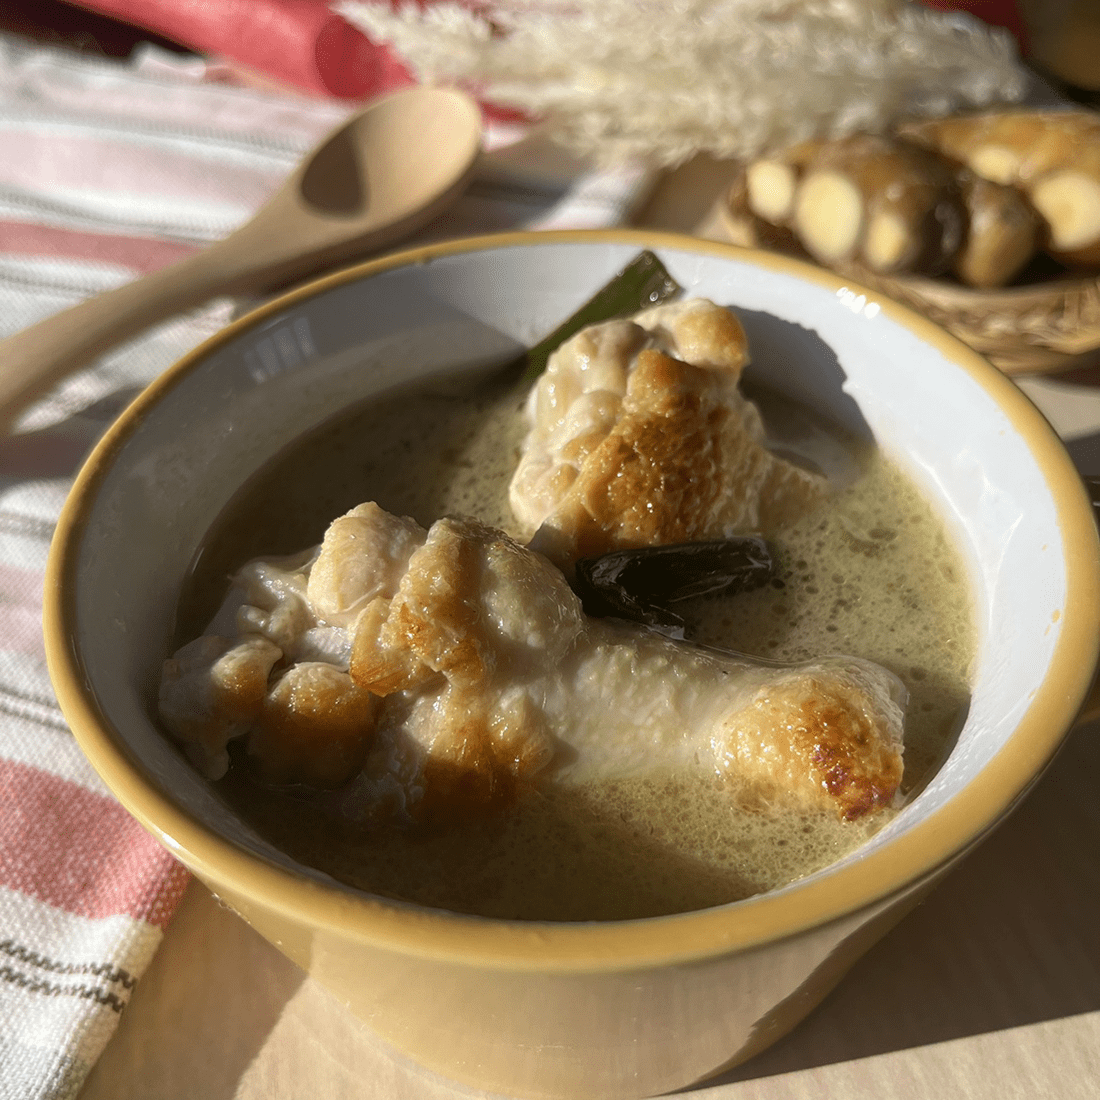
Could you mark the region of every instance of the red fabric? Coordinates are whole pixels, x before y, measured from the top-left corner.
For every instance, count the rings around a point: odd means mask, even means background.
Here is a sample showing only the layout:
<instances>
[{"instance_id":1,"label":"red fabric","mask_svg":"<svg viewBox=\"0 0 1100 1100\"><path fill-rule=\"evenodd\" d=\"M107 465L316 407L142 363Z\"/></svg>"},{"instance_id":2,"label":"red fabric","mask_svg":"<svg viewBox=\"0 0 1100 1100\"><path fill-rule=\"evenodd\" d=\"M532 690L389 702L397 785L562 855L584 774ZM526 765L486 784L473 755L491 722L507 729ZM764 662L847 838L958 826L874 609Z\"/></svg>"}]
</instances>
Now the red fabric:
<instances>
[{"instance_id":1,"label":"red fabric","mask_svg":"<svg viewBox=\"0 0 1100 1100\"><path fill-rule=\"evenodd\" d=\"M93 919L123 915L165 928L188 880L187 872L114 800L30 766L0 758L0 885L76 915Z\"/></svg>"},{"instance_id":2,"label":"red fabric","mask_svg":"<svg viewBox=\"0 0 1100 1100\"><path fill-rule=\"evenodd\" d=\"M146 274L184 259L198 251L200 246L170 241L123 235L107 235L0 218L0 251L11 255L96 261L124 267L136 273ZM4 592L3 566L0 566L0 593Z\"/></svg>"},{"instance_id":3,"label":"red fabric","mask_svg":"<svg viewBox=\"0 0 1100 1100\"><path fill-rule=\"evenodd\" d=\"M380 47L328 7L327 0L71 0L79 6L153 32L202 54L223 57L253 71L306 92L350 99L364 99L414 82L407 69L384 47Z\"/></svg>"}]
</instances>

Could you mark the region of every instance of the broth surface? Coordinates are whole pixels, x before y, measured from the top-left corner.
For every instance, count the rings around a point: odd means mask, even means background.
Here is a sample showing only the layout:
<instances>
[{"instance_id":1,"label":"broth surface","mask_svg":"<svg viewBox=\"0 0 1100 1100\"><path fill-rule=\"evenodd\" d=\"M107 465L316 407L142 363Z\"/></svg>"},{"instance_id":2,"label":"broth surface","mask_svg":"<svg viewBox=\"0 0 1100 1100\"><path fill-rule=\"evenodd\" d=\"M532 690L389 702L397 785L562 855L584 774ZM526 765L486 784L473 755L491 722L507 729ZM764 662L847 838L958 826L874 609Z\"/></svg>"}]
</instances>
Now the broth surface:
<instances>
[{"instance_id":1,"label":"broth surface","mask_svg":"<svg viewBox=\"0 0 1100 1100\"><path fill-rule=\"evenodd\" d=\"M544 920L594 920L645 917L721 904L778 887L823 867L856 848L889 818L889 811L854 823L826 814L763 805L758 794L715 777L658 774L575 790L544 783L497 816L432 834L389 829L361 831L339 816L339 797L261 787L241 760L216 787L261 834L295 858L372 893L484 916ZM909 481L873 449L857 447L791 403L763 392L753 392L767 419L782 425L783 445L847 483L829 503L771 539L777 555L776 575L768 586L749 593L697 602L689 611L689 638L777 662L841 652L874 660L900 676L911 694L907 710L904 792L921 788L949 749L966 715L975 633L966 569L937 515ZM510 531L507 489L524 431L519 394L484 389L471 398L403 393L375 402L299 441L262 472L232 504L203 547L181 605L180 638L200 634L223 596L229 575L249 558L295 552L320 541L330 520L368 499L426 526L443 514L463 512Z\"/></svg>"}]
</instances>

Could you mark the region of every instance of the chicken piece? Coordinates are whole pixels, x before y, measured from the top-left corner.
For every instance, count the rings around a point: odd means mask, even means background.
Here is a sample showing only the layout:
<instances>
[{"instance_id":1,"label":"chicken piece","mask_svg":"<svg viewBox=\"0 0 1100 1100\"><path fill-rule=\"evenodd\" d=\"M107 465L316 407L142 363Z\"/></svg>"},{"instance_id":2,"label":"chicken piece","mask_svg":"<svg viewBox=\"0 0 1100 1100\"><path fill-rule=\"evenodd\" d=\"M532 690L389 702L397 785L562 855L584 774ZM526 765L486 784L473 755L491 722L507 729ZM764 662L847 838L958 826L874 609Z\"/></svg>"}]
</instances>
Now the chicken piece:
<instances>
[{"instance_id":1,"label":"chicken piece","mask_svg":"<svg viewBox=\"0 0 1100 1100\"><path fill-rule=\"evenodd\" d=\"M337 787L358 771L364 761L382 700L354 683L347 672L325 662L295 663L273 681L251 726L248 747L266 781L274 783L303 783L316 787Z\"/></svg>"},{"instance_id":2,"label":"chicken piece","mask_svg":"<svg viewBox=\"0 0 1100 1100\"><path fill-rule=\"evenodd\" d=\"M369 502L355 508L330 524L308 578L307 597L317 616L329 623L348 626L372 598L395 592L408 557L424 536L424 530L414 520L388 515L375 503Z\"/></svg>"},{"instance_id":3,"label":"chicken piece","mask_svg":"<svg viewBox=\"0 0 1100 1100\"><path fill-rule=\"evenodd\" d=\"M181 648L163 667L158 703L162 719L199 769L211 779L221 778L229 767L228 742L242 737L264 778L272 782L305 782L317 786L339 786L358 770L369 747L377 717L379 698L354 684L347 671L351 653L351 628L372 598L394 596L413 547L425 536L415 521L393 516L372 503L361 505L331 524L320 547L285 559L250 562L240 570L206 634Z\"/></svg>"},{"instance_id":4,"label":"chicken piece","mask_svg":"<svg viewBox=\"0 0 1100 1100\"><path fill-rule=\"evenodd\" d=\"M383 786L407 764L410 749L419 762L401 799L401 810L415 817L437 819L489 808L510 799L519 783L545 771L560 748L551 730L557 716L544 711L539 686L569 655L585 623L579 601L556 568L502 533L472 520L444 519L435 523L411 558L394 599L376 600L357 624L349 669L354 682L386 698L376 751L368 762L366 783L380 775Z\"/></svg>"},{"instance_id":5,"label":"chicken piece","mask_svg":"<svg viewBox=\"0 0 1100 1100\"><path fill-rule=\"evenodd\" d=\"M248 733L263 705L272 668L282 658L282 651L274 644L260 635L239 640L207 633L189 643L164 663L159 695L160 714L167 727L187 747L189 758L212 779L224 775L229 766L228 741Z\"/></svg>"},{"instance_id":6,"label":"chicken piece","mask_svg":"<svg viewBox=\"0 0 1100 1100\"><path fill-rule=\"evenodd\" d=\"M892 803L902 778L902 687L890 673L868 662L836 657L789 669L695 647L630 624L588 619L561 574L502 533L471 520L445 519L434 524L423 547L413 554L399 590L379 621L362 620L354 644L350 672L355 681L373 691L378 667L406 660L411 670L391 723L384 711L370 771L397 771L386 759L405 760L410 740L422 753L417 795L432 816L490 805L523 781L583 784L640 774L705 768L769 791L780 799L831 807L852 819Z\"/></svg>"},{"instance_id":7,"label":"chicken piece","mask_svg":"<svg viewBox=\"0 0 1100 1100\"><path fill-rule=\"evenodd\" d=\"M272 670L262 693L248 677L238 701L224 700L218 663L228 650L274 644L250 632L262 618L238 604L234 617L246 632L237 638L200 638L166 665L161 714L178 738L202 746L246 735L250 753L282 780L328 785L357 772L338 797L346 814L363 821L442 821L486 812L541 784L590 784L613 778L703 769L755 787L784 802L831 808L848 819L891 805L902 778L902 686L888 671L861 659L834 657L788 668L692 646L629 624L587 618L561 573L538 554L478 521L448 517L419 532L372 505L351 514L365 524L357 544L374 549L366 562L344 538L348 525L336 520L319 551L303 560L298 583L281 588L288 605L312 588L310 572L322 561L334 571L323 587L340 589L342 607L363 605L349 626L336 628L346 639L325 675L310 661ZM313 605L297 619L304 636L325 623ZM407 548L405 560L377 549ZM265 623L285 620L268 608ZM186 664L185 679L172 670ZM249 575L265 574L254 562Z\"/></svg>"},{"instance_id":8,"label":"chicken piece","mask_svg":"<svg viewBox=\"0 0 1100 1100\"><path fill-rule=\"evenodd\" d=\"M529 399L527 413L531 425L510 489L511 508L535 547L566 571L576 559L618 549L730 537L752 531L767 532L822 500L828 489L824 478L773 455L764 444L764 428L757 408L741 395L737 385L748 355L745 334L733 313L706 300L696 299L656 307L627 320L612 321L583 330L555 352Z\"/></svg>"}]
</instances>

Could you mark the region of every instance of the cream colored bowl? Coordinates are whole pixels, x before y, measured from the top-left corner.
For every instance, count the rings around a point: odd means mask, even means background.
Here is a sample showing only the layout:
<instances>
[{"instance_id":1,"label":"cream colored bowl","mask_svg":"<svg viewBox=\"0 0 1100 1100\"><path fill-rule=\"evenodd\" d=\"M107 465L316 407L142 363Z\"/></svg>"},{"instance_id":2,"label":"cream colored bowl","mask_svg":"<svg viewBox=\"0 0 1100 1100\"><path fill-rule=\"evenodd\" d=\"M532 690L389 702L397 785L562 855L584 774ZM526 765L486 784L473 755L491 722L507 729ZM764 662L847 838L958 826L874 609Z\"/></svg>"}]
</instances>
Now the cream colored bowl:
<instances>
[{"instance_id":1,"label":"cream colored bowl","mask_svg":"<svg viewBox=\"0 0 1100 1100\"><path fill-rule=\"evenodd\" d=\"M214 892L404 1053L448 1077L495 1092L533 1096L642 1097L690 1084L758 1051L802 1019L860 955L1021 798L1054 754L1086 694L1097 655L1100 602L1097 537L1087 496L1055 434L1014 385L960 343L901 307L795 261L674 236L624 232L505 236L433 246L385 258L316 282L245 317L188 357L148 389L114 426L82 471L59 525L49 570L45 618L50 665L61 704L88 757L124 805ZM818 404L841 421L861 420L935 500L969 561L978 603L980 648L969 718L948 761L913 801L860 851L782 890L711 910L633 922L554 925L500 922L403 905L352 891L280 855L223 806L159 731L151 715L181 581L204 534L238 488L292 438L354 402L407 380L474 370L547 332L643 246L653 247L687 291L745 310L756 370L777 387Z\"/></svg>"}]
</instances>

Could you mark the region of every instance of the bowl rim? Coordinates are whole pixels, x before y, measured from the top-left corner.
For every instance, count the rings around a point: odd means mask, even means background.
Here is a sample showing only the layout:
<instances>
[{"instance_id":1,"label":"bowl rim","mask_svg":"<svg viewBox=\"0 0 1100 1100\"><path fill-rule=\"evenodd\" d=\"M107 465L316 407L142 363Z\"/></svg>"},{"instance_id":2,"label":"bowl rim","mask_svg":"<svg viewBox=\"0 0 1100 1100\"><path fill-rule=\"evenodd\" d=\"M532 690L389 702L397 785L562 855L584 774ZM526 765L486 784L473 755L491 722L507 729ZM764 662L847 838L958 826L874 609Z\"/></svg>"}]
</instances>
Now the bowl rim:
<instances>
[{"instance_id":1,"label":"bowl rim","mask_svg":"<svg viewBox=\"0 0 1100 1100\"><path fill-rule=\"evenodd\" d=\"M1091 505L1078 474L1056 433L1022 391L978 354L928 319L868 288L797 259L676 233L641 228L501 233L439 242L401 250L317 278L245 313L175 363L136 397L95 447L78 474L62 510L47 563L43 615L47 662L59 704L85 755L123 807L213 891L246 908L257 906L310 929L416 956L516 970L591 971L681 963L762 946L888 902L946 868L991 830L1032 787L1067 735L1088 692L1100 646L1100 552ZM837 871L721 907L629 921L567 923L508 921L464 915L380 898L298 874L238 848L179 807L146 776L100 712L75 650L75 581L82 532L99 487L124 443L161 396L209 355L274 312L346 284L438 258L488 250L571 243L631 245L725 258L791 275L841 293L867 294L889 317L941 352L992 396L1026 442L1051 489L1066 549L1067 600L1050 668L1002 750L971 782L923 821Z\"/></svg>"}]
</instances>

